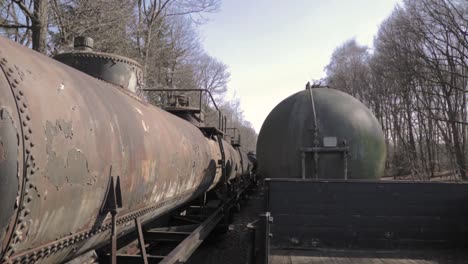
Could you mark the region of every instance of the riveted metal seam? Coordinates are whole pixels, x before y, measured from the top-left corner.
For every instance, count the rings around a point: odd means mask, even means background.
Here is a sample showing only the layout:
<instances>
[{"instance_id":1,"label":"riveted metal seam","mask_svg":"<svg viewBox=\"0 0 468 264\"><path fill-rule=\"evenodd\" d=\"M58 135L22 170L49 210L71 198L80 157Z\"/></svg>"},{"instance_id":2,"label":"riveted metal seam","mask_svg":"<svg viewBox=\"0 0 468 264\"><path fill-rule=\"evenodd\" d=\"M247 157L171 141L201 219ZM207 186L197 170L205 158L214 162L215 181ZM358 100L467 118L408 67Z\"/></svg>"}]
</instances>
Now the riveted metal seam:
<instances>
[{"instance_id":1,"label":"riveted metal seam","mask_svg":"<svg viewBox=\"0 0 468 264\"><path fill-rule=\"evenodd\" d=\"M137 66L135 67L143 68L142 67L138 62L122 57L115 55L111 55L103 53L95 52L74 52L72 53L68 53L56 55L56 59L57 58L69 56L75 57L92 58L96 58L105 60L109 60L113 62L121 62L126 63L132 66Z\"/></svg>"},{"instance_id":2,"label":"riveted metal seam","mask_svg":"<svg viewBox=\"0 0 468 264\"><path fill-rule=\"evenodd\" d=\"M13 256L9 260L13 263L32 263L49 256L82 241L108 230L112 227L110 220L100 226L100 227L93 229L89 229L52 242L29 251ZM152 206L150 206L117 218L117 225L122 225L135 219L158 209L171 202L181 200L185 196L192 194L192 191L188 191Z\"/></svg>"},{"instance_id":3,"label":"riveted metal seam","mask_svg":"<svg viewBox=\"0 0 468 264\"><path fill-rule=\"evenodd\" d=\"M30 182L32 176L36 170L36 165L32 151L34 144L32 140L31 117L27 103L24 99L24 91L21 90L21 85L22 77L17 74L15 67L18 71L18 66L14 67L8 65L8 60L4 57L0 58L2 62L0 66L5 75L8 82L14 98L18 113L18 117L20 122L21 136L22 142L21 142L24 160L22 166L23 166L22 181L21 189L19 193L19 205L14 224L12 228L13 232L11 234L8 242L8 246L2 260L6 262L11 262L10 258L16 251L15 246L20 243L24 238L23 233L32 222L27 220L30 216L31 211L27 207L32 200L32 196L29 194L31 189L36 186Z\"/></svg>"},{"instance_id":4,"label":"riveted metal seam","mask_svg":"<svg viewBox=\"0 0 468 264\"><path fill-rule=\"evenodd\" d=\"M32 130L28 126L30 120L30 116L27 110L27 104L21 101L23 98L24 92L20 90L20 86L21 80L20 76L12 76L15 72L14 68L8 65L8 60L4 57L0 55L0 67L6 78L11 90L16 106L20 123L20 128L22 141L17 143L22 145L23 157L27 157L23 160L22 169L23 169L22 178L21 186L18 194L20 198L18 209L16 213L16 218L12 227L12 231L9 236L6 251L2 257L2 262L8 263L10 262L9 257L14 254L15 250L14 245L18 243L19 239L18 233L23 229L25 224L21 225L24 220L24 215L29 214L29 210L26 208L24 200L24 194L27 189L27 171L29 160L30 147L26 147L26 143L27 139L23 136L27 133L32 133ZM30 165L35 166L35 163Z\"/></svg>"}]
</instances>

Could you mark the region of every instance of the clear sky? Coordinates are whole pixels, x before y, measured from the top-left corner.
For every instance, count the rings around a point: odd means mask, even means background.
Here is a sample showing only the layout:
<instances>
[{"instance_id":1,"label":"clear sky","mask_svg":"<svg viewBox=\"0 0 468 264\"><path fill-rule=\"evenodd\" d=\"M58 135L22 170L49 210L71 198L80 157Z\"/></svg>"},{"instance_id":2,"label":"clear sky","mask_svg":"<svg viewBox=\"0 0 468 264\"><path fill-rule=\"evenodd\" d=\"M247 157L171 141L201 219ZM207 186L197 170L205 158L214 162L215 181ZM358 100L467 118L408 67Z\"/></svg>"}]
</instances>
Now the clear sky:
<instances>
[{"instance_id":1,"label":"clear sky","mask_svg":"<svg viewBox=\"0 0 468 264\"><path fill-rule=\"evenodd\" d=\"M239 96L246 120L250 121L257 132L270 111L284 98L304 88L307 80L325 77L324 68L328 63L331 55L335 48L351 38L355 38L361 44L371 46L379 25L392 11L398 0L241 0L224 0L220 12L206 16L211 20L200 28L204 45L208 53L228 65L231 76L229 86L229 94Z\"/></svg>"}]
</instances>

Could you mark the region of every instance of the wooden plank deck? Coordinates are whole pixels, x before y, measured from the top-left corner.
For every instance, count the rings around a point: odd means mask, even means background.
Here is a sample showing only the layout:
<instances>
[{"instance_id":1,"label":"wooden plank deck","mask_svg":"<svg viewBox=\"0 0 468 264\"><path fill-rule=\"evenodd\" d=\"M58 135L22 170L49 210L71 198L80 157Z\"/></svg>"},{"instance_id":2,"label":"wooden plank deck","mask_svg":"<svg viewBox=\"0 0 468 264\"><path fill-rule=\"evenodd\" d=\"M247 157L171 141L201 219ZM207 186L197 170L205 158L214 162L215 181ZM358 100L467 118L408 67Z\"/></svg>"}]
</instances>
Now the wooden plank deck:
<instances>
[{"instance_id":1,"label":"wooden plank deck","mask_svg":"<svg viewBox=\"0 0 468 264\"><path fill-rule=\"evenodd\" d=\"M439 264L457 264L468 263L468 254L463 252L451 251L368 251L346 250L309 250L305 251L299 250L275 250L271 252L269 264L351 264Z\"/></svg>"}]
</instances>

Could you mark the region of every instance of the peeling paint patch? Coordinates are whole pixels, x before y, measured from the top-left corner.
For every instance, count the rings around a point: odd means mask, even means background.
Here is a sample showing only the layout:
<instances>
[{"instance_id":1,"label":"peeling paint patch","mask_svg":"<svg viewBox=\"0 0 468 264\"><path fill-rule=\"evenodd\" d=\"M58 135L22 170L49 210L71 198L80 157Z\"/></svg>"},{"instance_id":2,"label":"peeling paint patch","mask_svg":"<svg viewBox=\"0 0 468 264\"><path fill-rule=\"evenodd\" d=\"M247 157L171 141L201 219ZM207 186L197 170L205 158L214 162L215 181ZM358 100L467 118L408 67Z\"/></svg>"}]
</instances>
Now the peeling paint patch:
<instances>
[{"instance_id":1,"label":"peeling paint patch","mask_svg":"<svg viewBox=\"0 0 468 264\"><path fill-rule=\"evenodd\" d=\"M71 139L73 136L72 122L67 122L63 120L57 120L56 122L59 129L64 133L65 137Z\"/></svg>"},{"instance_id":2,"label":"peeling paint patch","mask_svg":"<svg viewBox=\"0 0 468 264\"><path fill-rule=\"evenodd\" d=\"M56 125L55 126L49 121L46 122L46 126L45 130L47 142L47 152L51 151L51 148L54 137L58 136L61 132L62 132L65 138L70 139L73 137L73 133L72 122L68 122L60 119L56 121Z\"/></svg>"},{"instance_id":3,"label":"peeling paint patch","mask_svg":"<svg viewBox=\"0 0 468 264\"><path fill-rule=\"evenodd\" d=\"M49 153L47 166L46 171L47 178L58 188L62 186L66 183L71 184L93 184L97 180L93 178L90 173L87 160L85 156L77 149L73 149L68 152L66 159L56 156L55 152Z\"/></svg>"},{"instance_id":4,"label":"peeling paint patch","mask_svg":"<svg viewBox=\"0 0 468 264\"><path fill-rule=\"evenodd\" d=\"M72 123L57 119L55 127L51 122L47 121L46 126L46 146L47 158L46 173L45 177L58 189L65 184L93 184L96 179L93 178L90 173L86 157L80 149L75 148L67 149L62 143L71 139L72 139L73 135Z\"/></svg>"},{"instance_id":5,"label":"peeling paint patch","mask_svg":"<svg viewBox=\"0 0 468 264\"><path fill-rule=\"evenodd\" d=\"M68 183L88 183L89 179L89 170L88 163L86 157L77 149L68 151L67 161L67 165L66 167L68 171L66 178Z\"/></svg>"},{"instance_id":6,"label":"peeling paint patch","mask_svg":"<svg viewBox=\"0 0 468 264\"><path fill-rule=\"evenodd\" d=\"M46 173L47 177L57 188L61 186L65 183L66 178L65 177L65 171L66 173L65 166L66 168L65 162L62 158L58 157L54 151L49 152L51 153L48 152L48 160L46 169Z\"/></svg>"}]
</instances>

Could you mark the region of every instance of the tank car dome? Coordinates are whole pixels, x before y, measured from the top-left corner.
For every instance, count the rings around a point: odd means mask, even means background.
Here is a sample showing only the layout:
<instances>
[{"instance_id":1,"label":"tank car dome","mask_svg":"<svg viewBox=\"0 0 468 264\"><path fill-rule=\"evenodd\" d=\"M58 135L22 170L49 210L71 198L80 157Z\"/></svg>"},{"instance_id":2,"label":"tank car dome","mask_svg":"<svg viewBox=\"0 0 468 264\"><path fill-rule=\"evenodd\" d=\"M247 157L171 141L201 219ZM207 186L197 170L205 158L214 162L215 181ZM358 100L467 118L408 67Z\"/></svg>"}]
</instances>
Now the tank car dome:
<instances>
[{"instance_id":1,"label":"tank car dome","mask_svg":"<svg viewBox=\"0 0 468 264\"><path fill-rule=\"evenodd\" d=\"M309 88L290 96L281 102L273 109L264 122L260 131L257 144L257 156L259 175L265 178L300 178L323 179L379 179L383 172L386 155L386 146L383 132L379 123L370 110L354 97L338 90L326 88ZM316 121L314 117L314 107L315 111Z\"/></svg>"},{"instance_id":2,"label":"tank car dome","mask_svg":"<svg viewBox=\"0 0 468 264\"><path fill-rule=\"evenodd\" d=\"M139 90L143 85L143 71L141 65L135 61L128 58L112 54L93 51L94 46L94 42L92 38L86 37L76 37L74 40L74 50L70 52L62 53L55 56L54 59L94 77L136 93L142 92Z\"/></svg>"}]
</instances>

